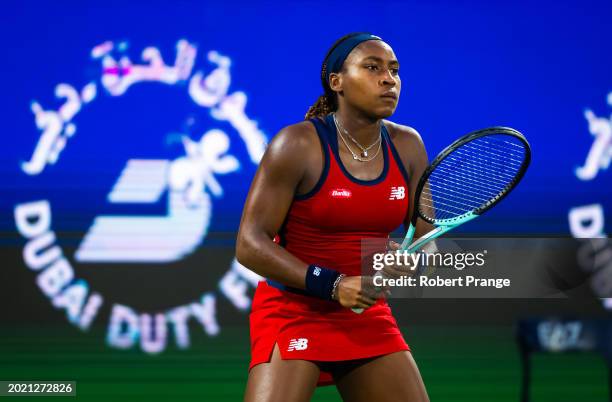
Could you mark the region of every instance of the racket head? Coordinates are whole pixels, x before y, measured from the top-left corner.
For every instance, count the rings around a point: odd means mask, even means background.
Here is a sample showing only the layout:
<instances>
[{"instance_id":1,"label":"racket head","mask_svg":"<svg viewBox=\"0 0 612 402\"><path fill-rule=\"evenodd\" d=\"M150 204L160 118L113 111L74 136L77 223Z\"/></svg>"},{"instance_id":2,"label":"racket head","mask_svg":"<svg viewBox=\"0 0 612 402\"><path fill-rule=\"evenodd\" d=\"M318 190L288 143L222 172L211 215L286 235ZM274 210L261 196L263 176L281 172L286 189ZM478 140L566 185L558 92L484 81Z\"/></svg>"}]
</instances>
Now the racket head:
<instances>
[{"instance_id":1,"label":"racket head","mask_svg":"<svg viewBox=\"0 0 612 402\"><path fill-rule=\"evenodd\" d=\"M425 170L418 183L415 193L415 205L411 224L416 225L417 216L436 226L449 225L455 226L484 213L505 198L523 178L531 160L531 148L525 137L517 130L506 127L491 127L469 133L458 139L443 150Z\"/></svg>"}]
</instances>

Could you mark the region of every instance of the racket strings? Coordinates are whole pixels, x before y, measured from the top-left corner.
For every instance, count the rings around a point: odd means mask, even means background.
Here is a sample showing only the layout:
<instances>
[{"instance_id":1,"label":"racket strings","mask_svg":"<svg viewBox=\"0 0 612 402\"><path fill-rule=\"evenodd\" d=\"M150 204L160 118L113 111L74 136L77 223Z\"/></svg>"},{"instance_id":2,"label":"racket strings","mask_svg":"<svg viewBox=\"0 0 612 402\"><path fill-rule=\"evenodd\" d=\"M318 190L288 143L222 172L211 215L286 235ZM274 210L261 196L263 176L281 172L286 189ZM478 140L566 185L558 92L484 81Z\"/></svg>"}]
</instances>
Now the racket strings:
<instances>
[{"instance_id":1,"label":"racket strings","mask_svg":"<svg viewBox=\"0 0 612 402\"><path fill-rule=\"evenodd\" d=\"M454 197L467 202L472 202L476 205L480 205L488 200L487 198L483 197L476 197L468 195L463 194L451 189L446 190L452 192ZM433 191L444 191L445 189L439 186L430 183L429 186L435 190ZM422 197L431 201L433 201L431 198L431 193L429 193L430 198Z\"/></svg>"},{"instance_id":2,"label":"racket strings","mask_svg":"<svg viewBox=\"0 0 612 402\"><path fill-rule=\"evenodd\" d=\"M441 185L430 183L428 183L429 188L433 189L434 195L436 192L447 191L453 197L448 200L453 203L453 204L462 208L467 204L473 205L473 207L477 207L488 201L491 197L478 196L471 194L462 193L454 189L446 184L448 180L445 178L440 181ZM427 201L434 202L432 191L425 187L421 196L422 199ZM495 194L491 194L493 197Z\"/></svg>"},{"instance_id":3,"label":"racket strings","mask_svg":"<svg viewBox=\"0 0 612 402\"><path fill-rule=\"evenodd\" d=\"M441 209L441 206L447 207L446 212L453 214L457 214L461 215L465 213L466 206L471 209L477 208L489 199L480 200L468 199L464 197L458 197L446 198L438 197L434 200L432 193L428 191L424 191L421 197L421 203L426 206L432 208L432 212L434 208L435 203L435 210Z\"/></svg>"},{"instance_id":4,"label":"racket strings","mask_svg":"<svg viewBox=\"0 0 612 402\"><path fill-rule=\"evenodd\" d=\"M484 154L489 154L497 157L503 158L507 161L513 161L518 163L522 163L522 158L516 158L512 152L508 154L508 147L512 151L512 147L514 147L514 151L521 153L521 151L524 151L524 147L507 141L503 141L504 147L500 147L494 143L484 140L479 143L468 143L464 145L466 146L477 149Z\"/></svg>"},{"instance_id":5,"label":"racket strings","mask_svg":"<svg viewBox=\"0 0 612 402\"><path fill-rule=\"evenodd\" d=\"M526 150L524 144L514 136L498 133L477 138L464 144L453 150L435 166L421 192L419 199L419 209L422 215L436 221L457 218L469 213L477 211L503 195L513 184L522 167L526 157Z\"/></svg>"},{"instance_id":6,"label":"racket strings","mask_svg":"<svg viewBox=\"0 0 612 402\"><path fill-rule=\"evenodd\" d=\"M480 159L486 159L486 166L493 170L497 169L498 175L500 179L509 178L514 178L515 174L508 174L508 172L518 171L522 163L522 160L519 161L512 157L512 153L504 154L490 153L484 152L483 148L477 144L468 143L461 147L455 150L449 157L455 160L459 164L464 164L463 168L468 169L468 167L472 167L475 171L474 173L478 173L482 170L483 166L479 161L474 161L474 154L479 154Z\"/></svg>"},{"instance_id":7,"label":"racket strings","mask_svg":"<svg viewBox=\"0 0 612 402\"><path fill-rule=\"evenodd\" d=\"M480 188L483 192L484 196L491 188L483 185L480 180L485 176L476 171L472 172L468 172L473 176L462 178L470 184ZM448 180L452 182L454 170L447 168L443 167L439 167L441 173L448 174ZM496 179L492 179L497 183L506 183ZM461 182L454 181L457 185L461 185ZM476 180L474 176L478 176ZM440 180L444 180L444 178L440 178ZM464 170L469 171L469 168Z\"/></svg>"},{"instance_id":8,"label":"racket strings","mask_svg":"<svg viewBox=\"0 0 612 402\"><path fill-rule=\"evenodd\" d=\"M460 209L464 209L464 205L468 204L474 208L478 208L484 202L488 201L487 199L481 200L471 199L467 199L463 197L457 196L456 198L449 200L450 204L446 204ZM434 199L429 194L425 194L421 197L422 201L427 201L433 208Z\"/></svg>"},{"instance_id":9,"label":"racket strings","mask_svg":"<svg viewBox=\"0 0 612 402\"><path fill-rule=\"evenodd\" d=\"M501 164L496 161L491 161L489 166L493 169L499 169L499 177L513 177L513 176L506 174L508 166L512 167L513 163L518 169L520 167L520 163L516 163L509 161L505 164ZM472 167L478 172L481 166L470 161L468 158L470 158L470 154L460 149L456 151L457 154L465 157L467 159L463 163L468 167Z\"/></svg>"},{"instance_id":10,"label":"racket strings","mask_svg":"<svg viewBox=\"0 0 612 402\"><path fill-rule=\"evenodd\" d=\"M478 196L479 195L486 198L496 195L495 190L488 186L484 185L481 181L471 177L456 177L456 169L452 170L445 168L440 168L440 170L435 178L435 182L449 187L446 191L450 191L459 192L458 187L472 186L475 190L479 190ZM440 186L438 192L442 193L446 189ZM463 190L462 193L466 194Z\"/></svg>"},{"instance_id":11,"label":"racket strings","mask_svg":"<svg viewBox=\"0 0 612 402\"><path fill-rule=\"evenodd\" d=\"M462 215L461 211L463 210L461 209L448 204L445 204L439 201L437 201L435 207L431 204L430 204L423 202L423 206L430 208L431 212L435 210L436 214L443 213L451 215ZM449 208L444 208L444 207L448 207Z\"/></svg>"}]
</instances>

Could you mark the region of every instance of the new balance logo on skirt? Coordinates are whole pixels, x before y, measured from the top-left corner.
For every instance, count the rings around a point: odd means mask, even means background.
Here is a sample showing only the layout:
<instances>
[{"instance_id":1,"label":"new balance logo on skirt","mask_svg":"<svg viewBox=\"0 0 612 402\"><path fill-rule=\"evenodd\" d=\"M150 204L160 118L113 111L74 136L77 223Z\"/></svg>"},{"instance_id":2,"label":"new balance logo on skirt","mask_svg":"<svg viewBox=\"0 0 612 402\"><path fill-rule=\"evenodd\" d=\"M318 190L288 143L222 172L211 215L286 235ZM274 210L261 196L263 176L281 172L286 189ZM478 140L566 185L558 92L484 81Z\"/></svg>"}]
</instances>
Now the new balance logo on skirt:
<instances>
[{"instance_id":1,"label":"new balance logo on skirt","mask_svg":"<svg viewBox=\"0 0 612 402\"><path fill-rule=\"evenodd\" d=\"M390 192L389 200L400 200L405 198L405 187L401 186L396 187L395 186L391 187L391 194Z\"/></svg>"},{"instance_id":2,"label":"new balance logo on skirt","mask_svg":"<svg viewBox=\"0 0 612 402\"><path fill-rule=\"evenodd\" d=\"M289 345L287 351L290 352L295 350L299 351L302 350L306 350L308 346L308 339L304 338L299 338L295 339L295 338L290 340Z\"/></svg>"}]
</instances>

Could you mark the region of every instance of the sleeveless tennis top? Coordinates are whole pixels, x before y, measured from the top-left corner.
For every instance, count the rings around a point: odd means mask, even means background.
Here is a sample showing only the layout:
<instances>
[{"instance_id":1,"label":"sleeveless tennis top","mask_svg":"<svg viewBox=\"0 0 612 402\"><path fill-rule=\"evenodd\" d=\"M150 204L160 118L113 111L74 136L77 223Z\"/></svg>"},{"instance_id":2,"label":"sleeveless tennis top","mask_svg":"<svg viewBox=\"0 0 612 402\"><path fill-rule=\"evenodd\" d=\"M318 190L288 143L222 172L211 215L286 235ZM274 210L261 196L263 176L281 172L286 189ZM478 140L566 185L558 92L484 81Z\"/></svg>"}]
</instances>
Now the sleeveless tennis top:
<instances>
[{"instance_id":1,"label":"sleeveless tennis top","mask_svg":"<svg viewBox=\"0 0 612 402\"><path fill-rule=\"evenodd\" d=\"M337 135L332 117L328 116L325 121L313 120L324 153L324 169L315 187L307 194L295 196L278 236L280 244L305 263L321 265L351 276L361 274L361 254L362 238L379 238L379 247L384 251L388 235L403 223L408 213L408 177L386 129L382 128L381 152L384 158L384 165L381 175L374 180L364 181L352 177L339 159ZM282 359L299 359L313 361L344 361L373 357L410 349L403 338L386 300L382 298L361 314L357 314L335 302L311 297L300 290L287 287L279 283L268 280L259 283L255 293L250 314L251 354L250 368L270 360L274 346L278 345ZM318 385L334 383L331 373L322 367Z\"/></svg>"},{"instance_id":2,"label":"sleeveless tennis top","mask_svg":"<svg viewBox=\"0 0 612 402\"><path fill-rule=\"evenodd\" d=\"M333 269L350 276L361 274L362 254L362 239L385 239L405 221L409 207L409 182L407 173L388 133L384 125L382 127L382 152L384 160L384 167L379 177L373 180L361 180L354 177L348 172L339 156L338 137L332 115L328 115L324 121L312 119L322 146L324 157L324 167L320 178L314 188L306 194L295 196L279 234L280 243L284 248L304 262L310 264L316 264Z\"/></svg>"}]
</instances>

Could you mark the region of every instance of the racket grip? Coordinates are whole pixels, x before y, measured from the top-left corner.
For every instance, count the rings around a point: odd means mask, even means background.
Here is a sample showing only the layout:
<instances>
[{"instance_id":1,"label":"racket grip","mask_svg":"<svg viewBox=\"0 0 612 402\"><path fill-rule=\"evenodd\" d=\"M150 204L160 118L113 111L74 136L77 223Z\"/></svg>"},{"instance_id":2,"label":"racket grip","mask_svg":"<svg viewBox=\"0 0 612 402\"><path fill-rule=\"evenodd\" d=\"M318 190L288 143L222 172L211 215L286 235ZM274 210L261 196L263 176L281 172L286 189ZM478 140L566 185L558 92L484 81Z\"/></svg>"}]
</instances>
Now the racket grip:
<instances>
[{"instance_id":1,"label":"racket grip","mask_svg":"<svg viewBox=\"0 0 612 402\"><path fill-rule=\"evenodd\" d=\"M352 311L357 314L362 314L364 311L364 309L362 308L352 308Z\"/></svg>"}]
</instances>

